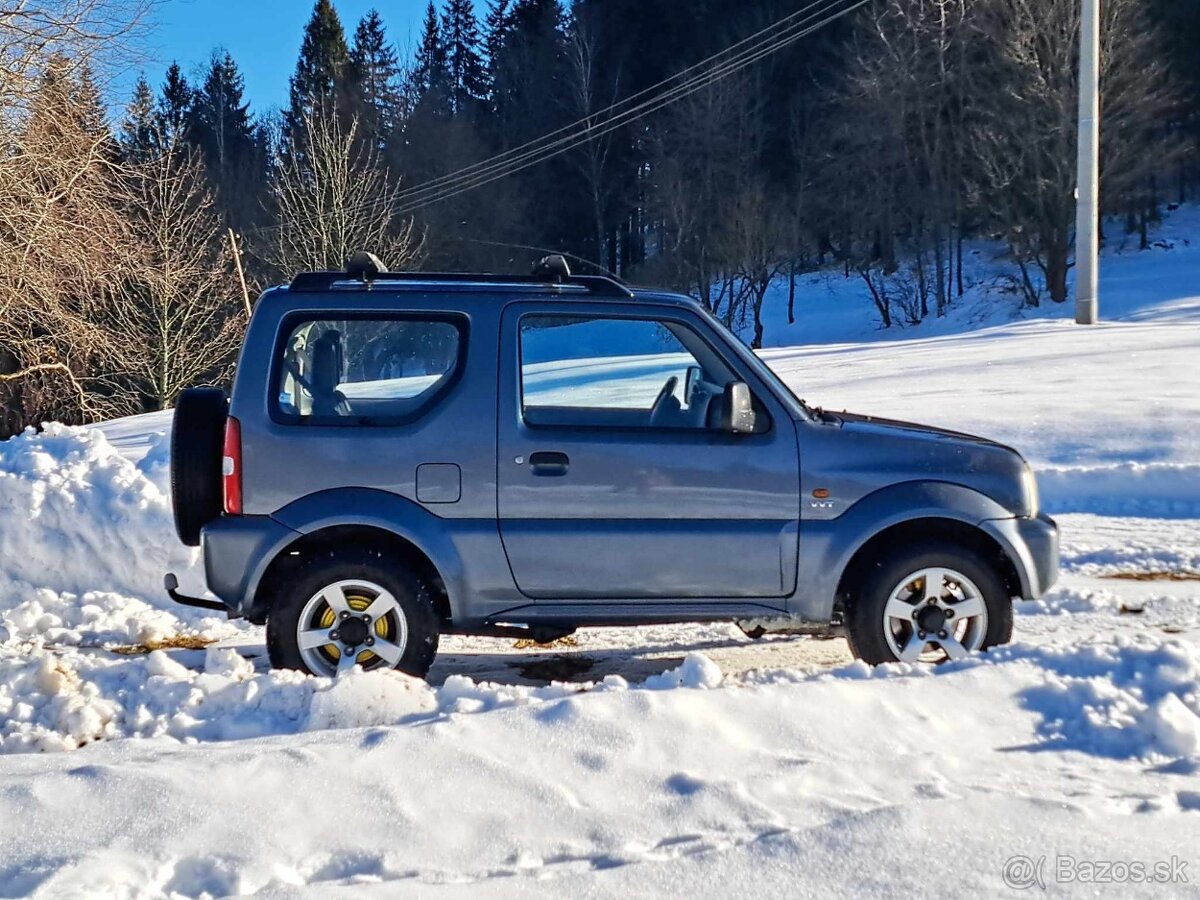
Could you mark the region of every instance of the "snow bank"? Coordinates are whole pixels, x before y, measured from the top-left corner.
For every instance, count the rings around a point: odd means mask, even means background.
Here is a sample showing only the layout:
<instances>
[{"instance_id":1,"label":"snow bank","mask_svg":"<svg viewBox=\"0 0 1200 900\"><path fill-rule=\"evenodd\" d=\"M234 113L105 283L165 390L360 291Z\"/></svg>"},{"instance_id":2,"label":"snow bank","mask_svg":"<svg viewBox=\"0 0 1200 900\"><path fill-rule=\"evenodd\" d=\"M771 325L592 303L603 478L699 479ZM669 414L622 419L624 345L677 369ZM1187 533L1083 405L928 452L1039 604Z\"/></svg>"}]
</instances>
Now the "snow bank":
<instances>
[{"instance_id":1,"label":"snow bank","mask_svg":"<svg viewBox=\"0 0 1200 900\"><path fill-rule=\"evenodd\" d=\"M1054 513L1084 512L1107 516L1200 519L1200 463L1146 463L1127 462L1105 466L1038 466L1037 473L1040 495L1045 508Z\"/></svg>"},{"instance_id":2,"label":"snow bank","mask_svg":"<svg viewBox=\"0 0 1200 900\"><path fill-rule=\"evenodd\" d=\"M991 655L999 665L1015 661L1037 667L1040 684L1024 689L1018 696L1023 704L1040 715L1038 750L1072 750L1114 758L1200 757L1200 647L1176 640L1120 636L1079 645L1032 646L1021 644L996 649Z\"/></svg>"},{"instance_id":3,"label":"snow bank","mask_svg":"<svg viewBox=\"0 0 1200 900\"><path fill-rule=\"evenodd\" d=\"M392 670L364 673L361 669L334 679L309 677L293 671L259 671L233 648L210 648L206 651L155 651L143 656L113 656L33 647L27 654L0 654L0 753L74 750L91 743L126 738L170 738L182 742L221 741L309 731L403 724L447 715L480 713L545 703L582 693L630 690L629 684L619 676L584 685L556 684L540 687L479 683L463 676L451 676L440 689ZM648 680L643 689L715 688L723 681L719 667L701 654L690 654L679 668Z\"/></svg>"},{"instance_id":4,"label":"snow bank","mask_svg":"<svg viewBox=\"0 0 1200 900\"><path fill-rule=\"evenodd\" d=\"M162 590L162 574L172 570L197 581L198 553L182 546L174 535L167 484L168 452L165 437L154 433L143 435L141 460L134 462L122 455L99 430L49 424L42 433L30 432L0 443L0 626L10 639L71 643L142 642L181 632L213 631L219 618L175 606Z\"/></svg>"},{"instance_id":5,"label":"snow bank","mask_svg":"<svg viewBox=\"0 0 1200 900\"><path fill-rule=\"evenodd\" d=\"M693 651L678 667L634 686L612 675L601 682L533 687L483 683L452 675L440 689L392 671L356 672L331 681L287 671L260 671L230 648L120 658L36 649L24 656L0 655L0 753L75 749L89 743L122 738L170 738L180 741L219 741L321 730L426 723L445 717L551 704L561 700L614 692L654 693L688 688L707 692L789 684L803 691L806 684L844 683L847 703L858 693L853 683L923 675L959 684L965 700L986 679L989 693L1009 696L1039 716L1038 749L1067 749L1116 758L1195 756L1200 752L1200 648L1180 641L1121 637L1075 645L1014 644L957 664L935 667L901 664L870 669L858 662L830 672L780 671L725 678L713 660ZM558 707L550 716L571 715L571 707ZM975 671L974 685L961 681Z\"/></svg>"},{"instance_id":6,"label":"snow bank","mask_svg":"<svg viewBox=\"0 0 1200 900\"><path fill-rule=\"evenodd\" d=\"M5 512L0 527L0 545L4 556L3 577L10 582L81 594L91 590L108 590L132 596L160 595L162 574L172 567L190 568L193 555L174 541L169 497L165 488L166 449L162 441L137 465L126 459L96 430L49 424L41 435L31 431L0 444L0 508Z\"/></svg>"}]
</instances>

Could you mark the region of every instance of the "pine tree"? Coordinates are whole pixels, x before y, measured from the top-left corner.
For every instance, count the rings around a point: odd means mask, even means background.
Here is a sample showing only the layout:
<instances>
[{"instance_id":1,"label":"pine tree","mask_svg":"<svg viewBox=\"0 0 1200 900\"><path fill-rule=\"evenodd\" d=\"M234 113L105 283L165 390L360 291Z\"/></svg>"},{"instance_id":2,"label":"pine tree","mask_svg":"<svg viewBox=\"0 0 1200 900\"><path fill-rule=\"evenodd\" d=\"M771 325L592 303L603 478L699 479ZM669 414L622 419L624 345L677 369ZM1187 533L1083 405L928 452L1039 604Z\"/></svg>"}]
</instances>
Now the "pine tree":
<instances>
[{"instance_id":1,"label":"pine tree","mask_svg":"<svg viewBox=\"0 0 1200 900\"><path fill-rule=\"evenodd\" d=\"M496 64L501 55L510 23L509 0L490 0L484 28L484 43L487 59L486 77L487 83L487 95L494 105L495 99L496 73Z\"/></svg>"},{"instance_id":2,"label":"pine tree","mask_svg":"<svg viewBox=\"0 0 1200 900\"><path fill-rule=\"evenodd\" d=\"M213 55L203 86L196 91L190 117L190 138L203 152L205 164L211 174L219 180L223 175L244 162L253 150L253 126L247 104L244 100L244 80L233 58L227 52L220 56Z\"/></svg>"},{"instance_id":3,"label":"pine tree","mask_svg":"<svg viewBox=\"0 0 1200 900\"><path fill-rule=\"evenodd\" d=\"M139 77L129 103L126 107L121 129L120 142L125 158L135 162L143 162L155 156L161 146L158 114L154 95L151 87L143 72Z\"/></svg>"},{"instance_id":4,"label":"pine tree","mask_svg":"<svg viewBox=\"0 0 1200 900\"><path fill-rule=\"evenodd\" d=\"M349 59L349 53L342 25L331 0L317 0L311 18L306 26L296 70L290 81L290 105L285 117L285 130L290 133L298 129L305 118L317 112L343 109L345 102L345 81Z\"/></svg>"},{"instance_id":5,"label":"pine tree","mask_svg":"<svg viewBox=\"0 0 1200 900\"><path fill-rule=\"evenodd\" d=\"M564 59L563 10L558 0L516 0L507 16L503 39L491 64L494 76L493 99L499 126L507 141L521 141L553 130L561 117Z\"/></svg>"},{"instance_id":6,"label":"pine tree","mask_svg":"<svg viewBox=\"0 0 1200 900\"><path fill-rule=\"evenodd\" d=\"M503 40L493 64L496 81L493 96L493 120L500 148L514 147L568 124L562 6L555 0L515 0L509 14ZM520 195L529 208L539 210L536 220L522 225L521 239L527 243L553 247L567 246L567 235L587 219L586 213L571 205L561 187L573 181L564 158L557 157L528 170L514 174L509 180L509 189Z\"/></svg>"},{"instance_id":7,"label":"pine tree","mask_svg":"<svg viewBox=\"0 0 1200 900\"><path fill-rule=\"evenodd\" d=\"M436 9L431 0L427 8L421 43L417 51L412 77L414 92L420 104L433 108L440 113L449 111L449 75L444 41Z\"/></svg>"},{"instance_id":8,"label":"pine tree","mask_svg":"<svg viewBox=\"0 0 1200 900\"><path fill-rule=\"evenodd\" d=\"M158 123L164 145L169 146L186 139L190 115L194 100L194 92L183 75L178 63L173 62L168 69L158 102Z\"/></svg>"},{"instance_id":9,"label":"pine tree","mask_svg":"<svg viewBox=\"0 0 1200 900\"><path fill-rule=\"evenodd\" d=\"M83 133L97 139L110 134L106 119L105 105L90 65L85 62L80 68L74 92L75 105L80 117L79 124Z\"/></svg>"},{"instance_id":10,"label":"pine tree","mask_svg":"<svg viewBox=\"0 0 1200 900\"><path fill-rule=\"evenodd\" d=\"M261 140L244 96L244 79L231 55L226 52L212 57L203 85L195 93L189 117L189 139L201 152L208 180L216 196L221 213L227 221L241 224L258 217L258 194L266 188L266 145Z\"/></svg>"},{"instance_id":11,"label":"pine tree","mask_svg":"<svg viewBox=\"0 0 1200 900\"><path fill-rule=\"evenodd\" d=\"M485 101L488 91L486 71L481 53L482 45L472 0L447 0L442 22L442 38L444 42L451 108L455 114L471 114Z\"/></svg>"},{"instance_id":12,"label":"pine tree","mask_svg":"<svg viewBox=\"0 0 1200 900\"><path fill-rule=\"evenodd\" d=\"M348 77L351 107L360 120L362 134L374 142L377 148L382 149L395 129L398 112L401 104L399 84L400 71L396 51L387 41L384 27L379 12L372 10L359 22L349 56Z\"/></svg>"}]
</instances>

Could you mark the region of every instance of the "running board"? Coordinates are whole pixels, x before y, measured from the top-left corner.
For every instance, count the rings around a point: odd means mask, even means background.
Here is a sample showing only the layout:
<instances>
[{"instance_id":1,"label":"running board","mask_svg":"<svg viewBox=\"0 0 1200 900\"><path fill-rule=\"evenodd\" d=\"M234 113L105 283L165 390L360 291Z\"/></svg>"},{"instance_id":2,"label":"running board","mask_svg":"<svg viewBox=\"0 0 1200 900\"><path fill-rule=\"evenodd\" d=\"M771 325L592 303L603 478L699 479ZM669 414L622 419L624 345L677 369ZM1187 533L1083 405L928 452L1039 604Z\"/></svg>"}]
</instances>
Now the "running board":
<instances>
[{"instance_id":1,"label":"running board","mask_svg":"<svg viewBox=\"0 0 1200 900\"><path fill-rule=\"evenodd\" d=\"M229 608L222 602L205 598L194 597L182 594L178 590L178 578L172 573L167 573L164 578L164 586L168 595L175 603L185 606L212 610L229 613Z\"/></svg>"},{"instance_id":2,"label":"running board","mask_svg":"<svg viewBox=\"0 0 1200 900\"><path fill-rule=\"evenodd\" d=\"M774 605L743 601L705 601L671 602L638 600L634 601L578 601L560 602L540 601L494 613L488 617L487 625L546 627L620 626L721 621L778 617L786 614L786 610Z\"/></svg>"},{"instance_id":3,"label":"running board","mask_svg":"<svg viewBox=\"0 0 1200 900\"><path fill-rule=\"evenodd\" d=\"M453 626L444 626L441 631L442 635L453 634L480 637L511 638L518 640L530 640L540 644L550 643L558 639L573 634L576 629L572 627L560 627L541 625L509 624L484 624L476 626L459 627Z\"/></svg>"}]
</instances>

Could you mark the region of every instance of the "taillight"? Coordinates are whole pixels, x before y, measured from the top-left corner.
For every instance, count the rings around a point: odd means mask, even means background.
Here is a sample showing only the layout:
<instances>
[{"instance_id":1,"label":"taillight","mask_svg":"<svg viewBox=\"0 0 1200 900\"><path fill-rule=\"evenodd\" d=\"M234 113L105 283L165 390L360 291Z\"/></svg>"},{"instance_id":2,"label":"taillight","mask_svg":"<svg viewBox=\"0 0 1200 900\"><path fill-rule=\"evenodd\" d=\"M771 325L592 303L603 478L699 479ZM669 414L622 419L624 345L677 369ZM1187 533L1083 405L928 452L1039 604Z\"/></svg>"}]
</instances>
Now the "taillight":
<instances>
[{"instance_id":1,"label":"taillight","mask_svg":"<svg viewBox=\"0 0 1200 900\"><path fill-rule=\"evenodd\" d=\"M243 509L242 494L242 451L240 423L235 417L228 417L226 421L222 464L224 507L225 514L240 515Z\"/></svg>"}]
</instances>

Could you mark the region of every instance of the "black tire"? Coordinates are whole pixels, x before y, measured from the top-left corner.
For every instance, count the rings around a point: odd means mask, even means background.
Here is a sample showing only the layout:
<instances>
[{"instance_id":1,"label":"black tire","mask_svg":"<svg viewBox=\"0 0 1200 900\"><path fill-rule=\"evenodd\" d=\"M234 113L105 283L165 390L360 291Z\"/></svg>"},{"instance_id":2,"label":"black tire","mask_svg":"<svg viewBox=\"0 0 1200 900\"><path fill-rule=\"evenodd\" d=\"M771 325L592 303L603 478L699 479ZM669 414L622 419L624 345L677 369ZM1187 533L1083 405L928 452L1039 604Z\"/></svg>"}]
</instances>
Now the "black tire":
<instances>
[{"instance_id":1,"label":"black tire","mask_svg":"<svg viewBox=\"0 0 1200 900\"><path fill-rule=\"evenodd\" d=\"M846 599L846 629L851 651L858 658L872 665L898 661L884 634L884 611L892 591L909 575L922 569L935 567L955 570L973 582L980 592L987 611L987 627L980 649L1008 643L1011 638L1013 622L1012 600L994 565L971 549L947 542L933 541L889 549L873 562Z\"/></svg>"},{"instance_id":2,"label":"black tire","mask_svg":"<svg viewBox=\"0 0 1200 900\"><path fill-rule=\"evenodd\" d=\"M425 677L436 655L439 639L439 617L429 588L416 573L381 550L359 547L331 549L319 552L301 563L287 580L272 592L267 620L267 650L272 667L294 669L317 675L306 665L299 648L298 631L300 617L307 602L325 587L340 581L359 579L373 582L392 593L403 611L408 631L407 645L395 669L418 678Z\"/></svg>"},{"instance_id":3,"label":"black tire","mask_svg":"<svg viewBox=\"0 0 1200 900\"><path fill-rule=\"evenodd\" d=\"M223 513L222 464L225 425L228 415L228 400L225 392L217 388L204 387L185 390L176 403L172 426L170 464L171 495L175 527L180 540L187 546L199 546L201 529Z\"/></svg>"}]
</instances>

